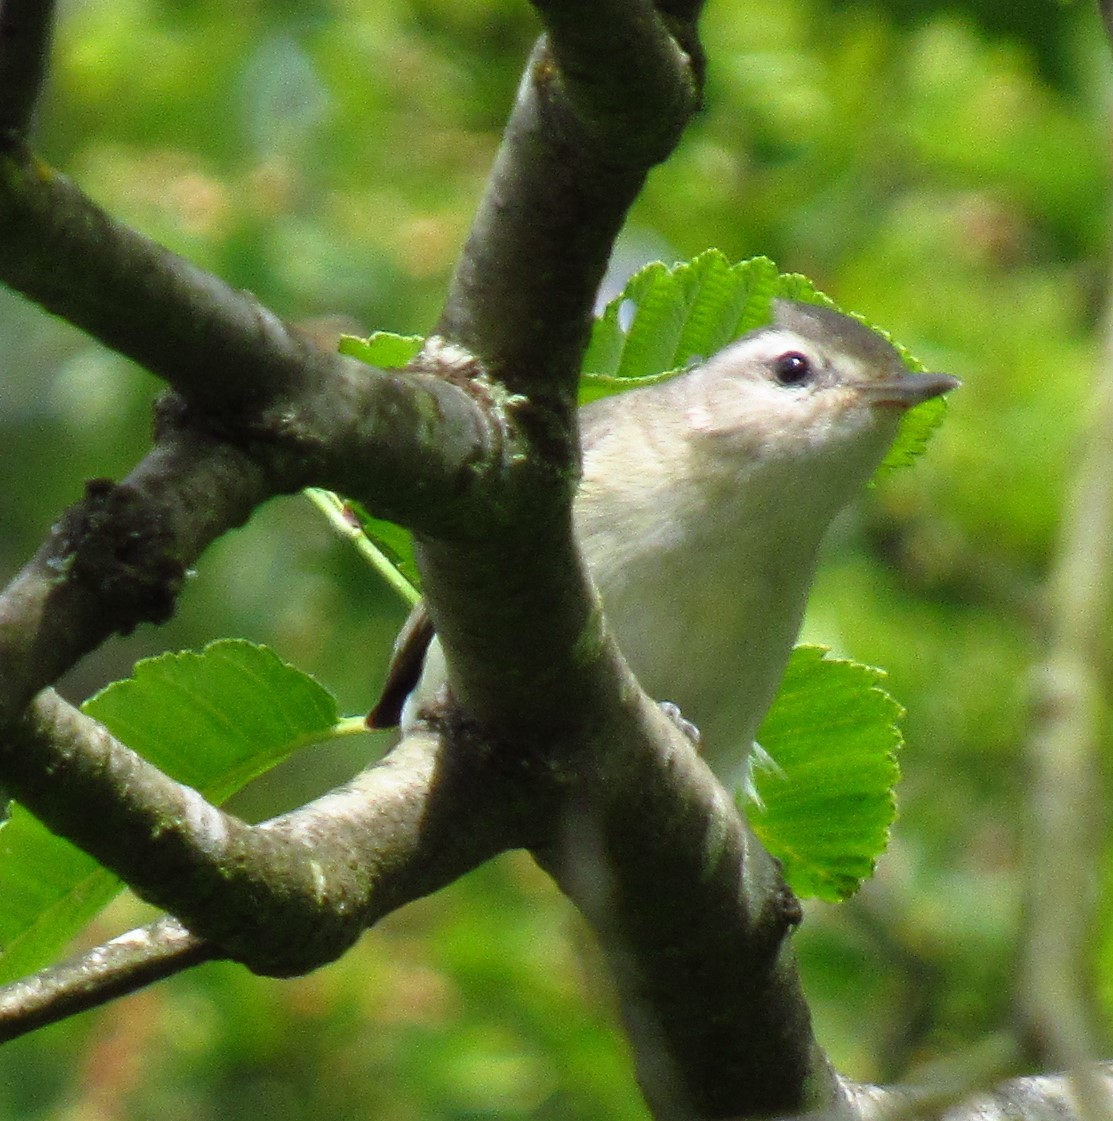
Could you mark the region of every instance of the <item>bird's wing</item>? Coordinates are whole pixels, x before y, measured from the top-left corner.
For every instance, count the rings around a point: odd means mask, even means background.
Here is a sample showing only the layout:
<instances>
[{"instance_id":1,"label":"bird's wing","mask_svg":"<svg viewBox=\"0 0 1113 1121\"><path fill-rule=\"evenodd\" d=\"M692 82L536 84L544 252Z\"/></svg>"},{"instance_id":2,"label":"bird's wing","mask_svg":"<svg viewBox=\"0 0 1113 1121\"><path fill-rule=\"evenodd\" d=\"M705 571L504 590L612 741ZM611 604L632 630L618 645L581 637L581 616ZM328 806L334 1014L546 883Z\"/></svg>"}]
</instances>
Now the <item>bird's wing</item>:
<instances>
[{"instance_id":1,"label":"bird's wing","mask_svg":"<svg viewBox=\"0 0 1113 1121\"><path fill-rule=\"evenodd\" d=\"M399 726L405 700L416 687L422 674L426 653L434 636L434 627L423 600L419 600L412 610L395 641L386 678L378 700L366 718L366 726L371 729L385 729Z\"/></svg>"}]
</instances>

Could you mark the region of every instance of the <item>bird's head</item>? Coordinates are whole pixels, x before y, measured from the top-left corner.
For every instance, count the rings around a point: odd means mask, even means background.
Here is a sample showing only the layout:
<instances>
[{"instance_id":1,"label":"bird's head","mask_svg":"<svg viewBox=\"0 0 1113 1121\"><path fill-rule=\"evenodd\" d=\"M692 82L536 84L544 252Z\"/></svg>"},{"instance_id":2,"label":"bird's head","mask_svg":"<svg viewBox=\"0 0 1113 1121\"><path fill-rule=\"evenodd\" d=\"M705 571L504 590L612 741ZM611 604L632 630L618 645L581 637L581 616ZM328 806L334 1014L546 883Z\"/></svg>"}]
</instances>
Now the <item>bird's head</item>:
<instances>
[{"instance_id":1,"label":"bird's head","mask_svg":"<svg viewBox=\"0 0 1113 1121\"><path fill-rule=\"evenodd\" d=\"M776 300L773 324L746 334L688 375L686 415L693 441L719 462L733 461L746 471L763 464L814 468L817 484L826 470L838 473L853 487L879 467L896 435L904 412L959 385L958 379L941 373L912 374L890 341L857 320L831 309L789 300Z\"/></svg>"}]
</instances>

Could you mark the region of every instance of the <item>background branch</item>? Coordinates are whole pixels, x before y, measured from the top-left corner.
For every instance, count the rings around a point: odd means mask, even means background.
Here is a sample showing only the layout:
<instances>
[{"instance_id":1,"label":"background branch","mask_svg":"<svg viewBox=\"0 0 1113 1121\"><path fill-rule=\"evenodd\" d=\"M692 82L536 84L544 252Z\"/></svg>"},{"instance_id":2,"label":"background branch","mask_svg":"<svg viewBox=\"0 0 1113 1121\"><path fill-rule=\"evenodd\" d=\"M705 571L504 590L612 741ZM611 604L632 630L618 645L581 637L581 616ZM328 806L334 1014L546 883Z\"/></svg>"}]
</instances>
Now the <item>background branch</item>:
<instances>
[{"instance_id":1,"label":"background branch","mask_svg":"<svg viewBox=\"0 0 1113 1121\"><path fill-rule=\"evenodd\" d=\"M1100 1053L1100 1036L1095 1023L1094 990L1098 894L1095 870L1102 866L1108 820L1102 780L1109 702L1105 684L1113 603L1113 448L1108 437L1113 421L1113 312L1108 312L1104 353L1092 394L1084 449L1067 506L1056 568L1052 575L1049 613L1051 626L1046 657L1033 676L1034 708L1029 749L1031 796L1024 948L1018 992L1023 1032L1042 1061L1068 1068L1079 1081L1075 1091L1085 1117L1106 1118L1113 1106L1107 1087L1089 1067Z\"/></svg>"},{"instance_id":2,"label":"background branch","mask_svg":"<svg viewBox=\"0 0 1113 1121\"><path fill-rule=\"evenodd\" d=\"M1079 1113L1092 1121L1109 1117L1113 1109L1109 1084L1094 1064L1102 1048L1095 1003L1100 891L1096 870L1102 866L1109 839L1102 758L1108 746L1110 625L1113 621L1113 445L1108 438L1113 419L1113 303L1106 292L1103 347L1087 405L1080 460L1065 504L1057 559L1049 580L1047 654L1033 676L1033 715L1028 745L1031 791L1021 975L1017 992L1021 1031L1042 1064L1065 1067L1070 1074Z\"/></svg>"}]
</instances>

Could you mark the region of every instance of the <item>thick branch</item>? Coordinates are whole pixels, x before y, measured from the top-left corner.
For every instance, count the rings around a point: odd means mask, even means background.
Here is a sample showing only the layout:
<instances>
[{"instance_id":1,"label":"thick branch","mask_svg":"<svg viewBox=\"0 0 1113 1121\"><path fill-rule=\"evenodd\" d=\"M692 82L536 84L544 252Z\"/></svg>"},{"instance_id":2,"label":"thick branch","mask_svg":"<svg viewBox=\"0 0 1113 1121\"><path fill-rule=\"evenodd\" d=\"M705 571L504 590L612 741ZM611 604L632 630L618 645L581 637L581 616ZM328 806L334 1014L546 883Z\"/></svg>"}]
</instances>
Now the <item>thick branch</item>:
<instances>
[{"instance_id":1,"label":"thick branch","mask_svg":"<svg viewBox=\"0 0 1113 1121\"><path fill-rule=\"evenodd\" d=\"M212 541L247 519L256 505L312 481L343 491L384 515L413 511L417 494L425 501L421 515L440 526L469 518L466 488L489 445L481 418L469 395L437 378L385 374L362 367L335 373L319 391L283 408L262 413L222 440L197 427L211 418L192 416L172 401L163 407L158 445L120 485L97 479L87 484L85 497L56 523L47 542L0 597L0 729L12 720L38 690L50 684L109 635L170 617L185 573Z\"/></svg>"},{"instance_id":2,"label":"thick branch","mask_svg":"<svg viewBox=\"0 0 1113 1121\"><path fill-rule=\"evenodd\" d=\"M19 146L0 150L0 281L166 380L194 404L219 415L252 416L269 406L313 391L340 371L359 369L358 364L321 350L307 337L286 325L256 300L107 215L63 175L45 166Z\"/></svg>"},{"instance_id":3,"label":"thick branch","mask_svg":"<svg viewBox=\"0 0 1113 1121\"><path fill-rule=\"evenodd\" d=\"M594 295L615 235L650 166L668 152L699 98L691 52L680 51L646 3L606 3L603 24L585 33L587 5L538 3L552 40L536 48L438 330L475 353L508 389L527 398L512 416L534 449L527 466L509 477L497 544L424 537L419 551L430 605L459 705L511 758L536 757L570 778L562 833L534 851L596 927L614 970L644 1090L658 1118L724 1117L830 1107L842 1100L837 1082L815 1040L787 940L799 911L775 870L706 769L676 743L616 655L571 539L567 484L575 449L571 398Z\"/></svg>"},{"instance_id":4,"label":"thick branch","mask_svg":"<svg viewBox=\"0 0 1113 1121\"><path fill-rule=\"evenodd\" d=\"M603 731L591 763L585 760L573 794L567 798L559 837L535 854L596 928L616 981L643 1091L657 1119L776 1115L832 1107L842 1100L838 1082L814 1038L789 939L801 916L799 904L785 886L776 865L751 834L729 798L680 733L656 706L631 690L618 739Z\"/></svg>"},{"instance_id":5,"label":"thick branch","mask_svg":"<svg viewBox=\"0 0 1113 1121\"><path fill-rule=\"evenodd\" d=\"M33 697L114 632L131 630L139 621L165 621L188 568L211 541L246 519L254 507L274 492L259 464L238 450L207 437L183 432L161 443L119 487L99 479L88 484L86 498L58 521L45 545L0 596L0 728L7 726Z\"/></svg>"},{"instance_id":6,"label":"thick branch","mask_svg":"<svg viewBox=\"0 0 1113 1121\"><path fill-rule=\"evenodd\" d=\"M661 16L647 0L609 0L603 9L579 1L535 4L549 32L533 53L481 204L453 280L437 332L473 352L512 395L506 410L510 425L531 453L516 460L500 482L498 544L426 538L420 548L430 609L448 658L450 679L469 716L510 742L524 742L540 727L563 739L570 712L582 705L601 647L601 620L571 539L569 508L578 455L573 398L595 296L616 235L651 166L667 156L698 104L699 91L689 52L679 49ZM506 704L506 682L513 679L519 698L512 708ZM521 626L522 619L545 623L544 636ZM690 41L696 39L693 21L685 25Z\"/></svg>"},{"instance_id":7,"label":"thick branch","mask_svg":"<svg viewBox=\"0 0 1113 1121\"><path fill-rule=\"evenodd\" d=\"M533 53L478 213L455 275L437 332L475 353L512 392L559 394L570 403L595 295L616 235L651 166L668 156L696 107L699 92L687 56L668 35L663 21L648 0L610 0L602 9L590 3L534 3L549 31Z\"/></svg>"},{"instance_id":8,"label":"thick branch","mask_svg":"<svg viewBox=\"0 0 1113 1121\"><path fill-rule=\"evenodd\" d=\"M54 15L54 3L50 0L0 0L0 140L20 138L26 134L30 126L45 75Z\"/></svg>"},{"instance_id":9,"label":"thick branch","mask_svg":"<svg viewBox=\"0 0 1113 1121\"><path fill-rule=\"evenodd\" d=\"M548 48L559 70L559 85L583 127L593 133L592 145L609 163L649 164L670 155L699 95L693 63L649 0L532 0L548 31ZM700 5L696 5L687 20L693 26Z\"/></svg>"}]
</instances>

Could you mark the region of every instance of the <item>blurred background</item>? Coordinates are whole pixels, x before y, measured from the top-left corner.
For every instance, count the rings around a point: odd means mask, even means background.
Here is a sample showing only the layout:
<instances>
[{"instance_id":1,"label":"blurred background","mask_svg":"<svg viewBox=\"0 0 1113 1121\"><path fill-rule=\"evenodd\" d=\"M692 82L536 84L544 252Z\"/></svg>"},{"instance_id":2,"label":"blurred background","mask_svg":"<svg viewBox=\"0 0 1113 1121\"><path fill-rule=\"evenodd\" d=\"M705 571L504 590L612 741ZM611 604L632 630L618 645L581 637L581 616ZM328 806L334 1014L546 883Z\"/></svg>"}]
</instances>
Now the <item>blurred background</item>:
<instances>
[{"instance_id":1,"label":"blurred background","mask_svg":"<svg viewBox=\"0 0 1113 1121\"><path fill-rule=\"evenodd\" d=\"M886 478L835 528L810 610L805 637L889 670L891 691L908 707L899 821L876 881L842 908L812 907L796 941L821 1040L841 1070L861 1079L894 1079L985 1036L1006 1020L1019 914L1028 673L1042 646L1042 593L1098 367L1108 285L1110 56L1090 4L909 0L712 0L703 25L710 63L707 105L672 159L654 172L614 256L618 279L651 258L680 259L716 245L734 259L765 253L887 329L926 362L965 379L943 428L915 468ZM284 316L322 330L425 332L432 326L537 26L525 0L72 0L62 3L52 81L42 110L37 150L119 217L261 298ZM237 967L213 965L0 1049L0 1119L376 1119L384 1121L497 1118L645 1119L600 966L578 917L526 858L508 857L382 923L340 962L295 982L259 981ZM79 701L148 655L235 634L266 643L335 691L348 714L370 706L403 610L303 498L276 502L205 555L172 623L111 642L64 681L64 693ZM89 476L122 476L147 448L154 379L10 294L0 290L0 579L14 574ZM252 817L297 804L345 777L386 746L371 737L307 753L239 799ZM147 911L124 897L87 936L92 943L146 919ZM1113 999L1110 967L1097 985L1105 1009Z\"/></svg>"}]
</instances>

